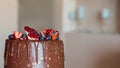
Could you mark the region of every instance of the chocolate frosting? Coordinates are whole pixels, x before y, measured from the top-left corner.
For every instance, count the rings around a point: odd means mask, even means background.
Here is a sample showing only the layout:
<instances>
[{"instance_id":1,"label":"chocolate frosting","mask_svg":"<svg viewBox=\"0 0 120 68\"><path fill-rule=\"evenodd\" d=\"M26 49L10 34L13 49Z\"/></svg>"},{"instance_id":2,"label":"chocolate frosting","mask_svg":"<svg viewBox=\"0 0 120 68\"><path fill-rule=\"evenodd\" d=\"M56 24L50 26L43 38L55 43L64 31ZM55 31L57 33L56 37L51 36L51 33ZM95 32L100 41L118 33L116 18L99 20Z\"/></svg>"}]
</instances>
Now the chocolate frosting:
<instances>
[{"instance_id":1,"label":"chocolate frosting","mask_svg":"<svg viewBox=\"0 0 120 68\"><path fill-rule=\"evenodd\" d=\"M44 41L32 40L6 40L4 58L4 68L64 68L64 50L63 43L61 40L51 41L53 40L48 41Z\"/></svg>"}]
</instances>

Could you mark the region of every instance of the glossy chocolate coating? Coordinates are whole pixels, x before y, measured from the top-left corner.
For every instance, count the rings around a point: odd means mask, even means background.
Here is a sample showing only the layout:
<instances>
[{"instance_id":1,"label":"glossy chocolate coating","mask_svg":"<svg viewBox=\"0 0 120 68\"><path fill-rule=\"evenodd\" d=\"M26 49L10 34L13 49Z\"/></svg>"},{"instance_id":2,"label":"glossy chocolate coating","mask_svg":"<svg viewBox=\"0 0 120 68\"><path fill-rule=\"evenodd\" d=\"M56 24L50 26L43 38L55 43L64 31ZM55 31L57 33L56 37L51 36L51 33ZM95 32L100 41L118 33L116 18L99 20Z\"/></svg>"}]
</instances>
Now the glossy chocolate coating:
<instances>
[{"instance_id":1,"label":"glossy chocolate coating","mask_svg":"<svg viewBox=\"0 0 120 68\"><path fill-rule=\"evenodd\" d=\"M57 41L59 40L53 41L44 41L28 40L6 40L6 43L4 57L4 68L64 68L64 51L63 42L61 40Z\"/></svg>"}]
</instances>

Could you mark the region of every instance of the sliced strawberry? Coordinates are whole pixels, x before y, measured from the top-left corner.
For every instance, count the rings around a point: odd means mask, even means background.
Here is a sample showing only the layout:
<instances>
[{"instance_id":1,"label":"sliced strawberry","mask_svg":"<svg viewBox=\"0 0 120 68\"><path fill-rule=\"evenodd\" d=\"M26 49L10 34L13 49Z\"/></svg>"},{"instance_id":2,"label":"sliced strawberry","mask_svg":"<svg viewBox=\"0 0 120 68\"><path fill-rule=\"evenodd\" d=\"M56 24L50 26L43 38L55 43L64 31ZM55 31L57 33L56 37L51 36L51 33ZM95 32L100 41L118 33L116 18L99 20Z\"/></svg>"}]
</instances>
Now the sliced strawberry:
<instances>
[{"instance_id":1,"label":"sliced strawberry","mask_svg":"<svg viewBox=\"0 0 120 68\"><path fill-rule=\"evenodd\" d=\"M47 29L45 29L42 31L46 34L47 33Z\"/></svg>"},{"instance_id":2,"label":"sliced strawberry","mask_svg":"<svg viewBox=\"0 0 120 68\"><path fill-rule=\"evenodd\" d=\"M14 35L15 39L19 39L22 35L22 34L23 33L14 31Z\"/></svg>"}]
</instances>

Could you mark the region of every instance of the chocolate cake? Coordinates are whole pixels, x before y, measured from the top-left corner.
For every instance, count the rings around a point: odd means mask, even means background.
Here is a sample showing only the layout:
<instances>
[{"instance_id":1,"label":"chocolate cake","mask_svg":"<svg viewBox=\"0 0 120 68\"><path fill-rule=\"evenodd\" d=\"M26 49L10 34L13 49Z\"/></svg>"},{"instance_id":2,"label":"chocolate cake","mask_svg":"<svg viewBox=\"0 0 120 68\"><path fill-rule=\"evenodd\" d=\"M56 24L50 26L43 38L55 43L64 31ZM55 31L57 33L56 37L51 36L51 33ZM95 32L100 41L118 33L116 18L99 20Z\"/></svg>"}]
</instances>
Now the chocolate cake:
<instances>
[{"instance_id":1,"label":"chocolate cake","mask_svg":"<svg viewBox=\"0 0 120 68\"><path fill-rule=\"evenodd\" d=\"M4 68L64 68L64 50L63 41L61 40L59 40L59 32L51 29L45 29L41 31L39 32L41 33L36 33L38 32L34 29L27 26L25 26L24 29L26 33L27 34L22 34L24 33L14 31L14 33L9 35L8 38L10 38L6 40L5 48L4 59Z\"/></svg>"},{"instance_id":2,"label":"chocolate cake","mask_svg":"<svg viewBox=\"0 0 120 68\"><path fill-rule=\"evenodd\" d=\"M57 41L58 40L54 41L43 41L27 40L6 40L6 44L5 51L4 59L5 61L4 68L64 68L64 55L63 42L61 40Z\"/></svg>"}]
</instances>

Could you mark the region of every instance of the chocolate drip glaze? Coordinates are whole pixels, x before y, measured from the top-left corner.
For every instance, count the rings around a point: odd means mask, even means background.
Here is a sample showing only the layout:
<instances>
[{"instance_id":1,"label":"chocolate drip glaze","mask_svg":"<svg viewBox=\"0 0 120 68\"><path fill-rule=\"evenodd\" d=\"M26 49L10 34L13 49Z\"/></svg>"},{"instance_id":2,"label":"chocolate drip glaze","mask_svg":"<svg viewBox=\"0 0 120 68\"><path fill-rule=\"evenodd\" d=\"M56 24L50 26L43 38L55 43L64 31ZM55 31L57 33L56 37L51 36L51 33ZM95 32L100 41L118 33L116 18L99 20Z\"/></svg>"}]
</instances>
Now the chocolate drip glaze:
<instances>
[{"instance_id":1,"label":"chocolate drip glaze","mask_svg":"<svg viewBox=\"0 0 120 68\"><path fill-rule=\"evenodd\" d=\"M11 57L13 54L14 50L14 46L12 44L11 46Z\"/></svg>"},{"instance_id":2,"label":"chocolate drip glaze","mask_svg":"<svg viewBox=\"0 0 120 68\"><path fill-rule=\"evenodd\" d=\"M6 42L5 53L4 55L5 65L7 65L7 63L9 52L9 42L10 41Z\"/></svg>"},{"instance_id":3,"label":"chocolate drip glaze","mask_svg":"<svg viewBox=\"0 0 120 68\"><path fill-rule=\"evenodd\" d=\"M19 58L19 53L21 44L18 44L18 42L16 43L17 45L17 56L16 54L17 58Z\"/></svg>"},{"instance_id":4,"label":"chocolate drip glaze","mask_svg":"<svg viewBox=\"0 0 120 68\"><path fill-rule=\"evenodd\" d=\"M29 44L30 43L26 42L27 50L27 60L29 60L30 55L29 52L30 54L29 48Z\"/></svg>"},{"instance_id":5,"label":"chocolate drip glaze","mask_svg":"<svg viewBox=\"0 0 120 68\"><path fill-rule=\"evenodd\" d=\"M5 63L4 64L4 68L64 68L64 53L63 42L61 41L45 41L29 40L6 40L4 58Z\"/></svg>"}]
</instances>

